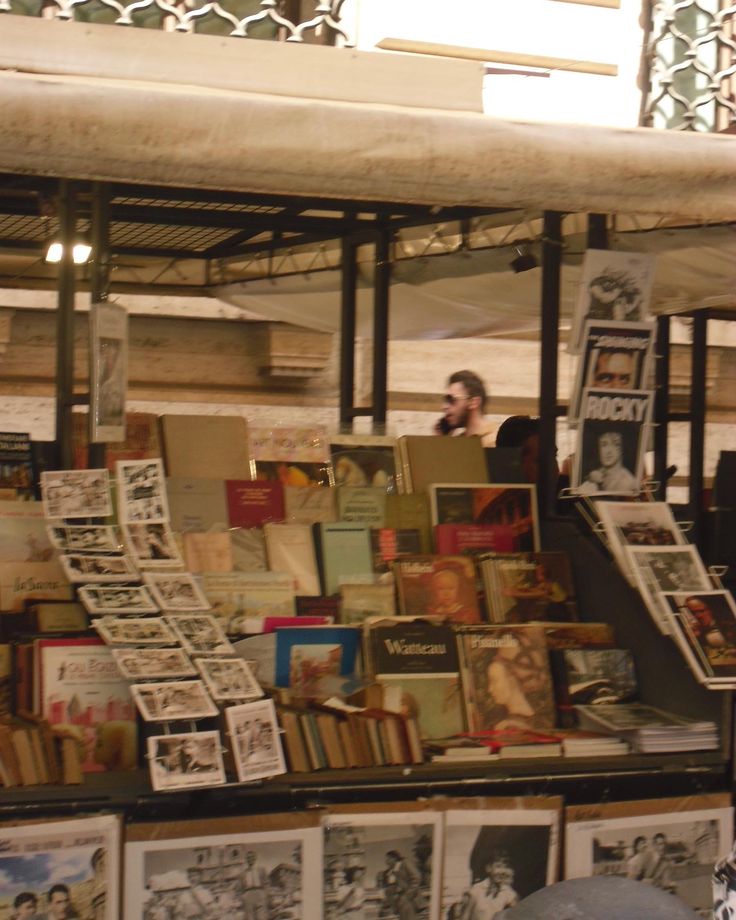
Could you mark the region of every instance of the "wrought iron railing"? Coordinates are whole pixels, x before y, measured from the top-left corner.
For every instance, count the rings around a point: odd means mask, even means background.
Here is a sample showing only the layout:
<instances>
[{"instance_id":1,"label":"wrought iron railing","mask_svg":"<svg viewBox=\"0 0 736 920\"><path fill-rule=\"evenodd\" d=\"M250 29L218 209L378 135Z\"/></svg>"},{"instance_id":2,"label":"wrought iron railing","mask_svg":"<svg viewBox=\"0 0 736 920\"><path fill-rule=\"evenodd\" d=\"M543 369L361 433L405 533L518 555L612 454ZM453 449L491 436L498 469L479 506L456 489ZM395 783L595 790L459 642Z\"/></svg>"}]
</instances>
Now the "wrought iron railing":
<instances>
[{"instance_id":1,"label":"wrought iron railing","mask_svg":"<svg viewBox=\"0 0 736 920\"><path fill-rule=\"evenodd\" d=\"M326 44L353 45L340 18L344 0L203 0L74 0L0 0L0 12L65 20L74 20L150 28L187 33L205 33L272 40Z\"/></svg>"},{"instance_id":2,"label":"wrought iron railing","mask_svg":"<svg viewBox=\"0 0 736 920\"><path fill-rule=\"evenodd\" d=\"M646 51L649 67L650 87L643 114L643 123L648 126L695 131L723 131L736 125L736 4L730 0L652 0L651 29Z\"/></svg>"}]
</instances>

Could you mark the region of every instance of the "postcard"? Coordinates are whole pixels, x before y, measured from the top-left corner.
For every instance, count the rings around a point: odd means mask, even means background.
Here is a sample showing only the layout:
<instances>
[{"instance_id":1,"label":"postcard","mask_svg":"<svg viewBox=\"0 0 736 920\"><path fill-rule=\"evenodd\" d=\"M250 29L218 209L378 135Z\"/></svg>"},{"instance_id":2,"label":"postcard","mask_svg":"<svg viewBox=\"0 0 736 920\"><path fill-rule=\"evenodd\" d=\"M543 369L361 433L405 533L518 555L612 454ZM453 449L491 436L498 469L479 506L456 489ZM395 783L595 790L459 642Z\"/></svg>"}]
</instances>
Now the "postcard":
<instances>
[{"instance_id":1,"label":"postcard","mask_svg":"<svg viewBox=\"0 0 736 920\"><path fill-rule=\"evenodd\" d=\"M125 524L122 528L126 545L133 561L140 567L153 566L183 566L183 561L176 544L173 532L167 522L143 522Z\"/></svg>"},{"instance_id":2,"label":"postcard","mask_svg":"<svg viewBox=\"0 0 736 920\"><path fill-rule=\"evenodd\" d=\"M68 554L63 554L58 557L66 576L73 583L87 582L102 583L127 582L139 580L139 574L128 556Z\"/></svg>"},{"instance_id":3,"label":"postcard","mask_svg":"<svg viewBox=\"0 0 736 920\"><path fill-rule=\"evenodd\" d=\"M247 662L240 658L197 658L196 665L213 699L219 701L247 701L262 698L263 692Z\"/></svg>"},{"instance_id":4,"label":"postcard","mask_svg":"<svg viewBox=\"0 0 736 920\"><path fill-rule=\"evenodd\" d=\"M130 690L139 711L145 721L184 721L216 716L218 711L201 680L178 680L141 684L132 684Z\"/></svg>"},{"instance_id":5,"label":"postcard","mask_svg":"<svg viewBox=\"0 0 736 920\"><path fill-rule=\"evenodd\" d=\"M197 670L187 655L181 648L114 648L110 651L122 677L130 681L172 679L197 677Z\"/></svg>"},{"instance_id":6,"label":"postcard","mask_svg":"<svg viewBox=\"0 0 736 920\"><path fill-rule=\"evenodd\" d=\"M210 604L199 586L191 574L187 573L145 573L144 580L156 602L163 610L172 611L205 611L210 609Z\"/></svg>"},{"instance_id":7,"label":"postcard","mask_svg":"<svg viewBox=\"0 0 736 920\"><path fill-rule=\"evenodd\" d=\"M232 655L234 650L217 619L211 615L195 614L177 614L165 617L166 621L179 639L185 650L191 654L212 655Z\"/></svg>"},{"instance_id":8,"label":"postcard","mask_svg":"<svg viewBox=\"0 0 736 920\"><path fill-rule=\"evenodd\" d=\"M147 755L152 786L155 791L167 791L219 785L224 784L226 780L222 752L222 744L219 731L208 731L150 736L147 740Z\"/></svg>"},{"instance_id":9,"label":"postcard","mask_svg":"<svg viewBox=\"0 0 736 920\"><path fill-rule=\"evenodd\" d=\"M106 517L112 515L112 506L109 481L109 472L105 469L84 470L42 471L41 476L41 488L44 510L47 518L77 518Z\"/></svg>"},{"instance_id":10,"label":"postcard","mask_svg":"<svg viewBox=\"0 0 736 920\"><path fill-rule=\"evenodd\" d=\"M116 470L119 518L122 523L130 523L150 521L168 521L169 513L163 466L160 458L147 460L124 460L116 462Z\"/></svg>"},{"instance_id":11,"label":"postcard","mask_svg":"<svg viewBox=\"0 0 736 920\"><path fill-rule=\"evenodd\" d=\"M285 773L286 769L278 725L273 701L269 699L228 707L224 710L239 782L245 782Z\"/></svg>"},{"instance_id":12,"label":"postcard","mask_svg":"<svg viewBox=\"0 0 736 920\"><path fill-rule=\"evenodd\" d=\"M105 642L111 645L172 645L177 643L177 639L174 633L161 617L135 618L118 618L107 616L102 616L92 622L92 626L96 629Z\"/></svg>"},{"instance_id":13,"label":"postcard","mask_svg":"<svg viewBox=\"0 0 736 920\"><path fill-rule=\"evenodd\" d=\"M108 525L52 525L47 528L49 540L53 546L68 553L88 554L102 554L107 553L122 554L122 546L116 528Z\"/></svg>"},{"instance_id":14,"label":"postcard","mask_svg":"<svg viewBox=\"0 0 736 920\"><path fill-rule=\"evenodd\" d=\"M158 612L158 609L146 587L138 585L132 586L104 585L88 584L79 588L79 597L89 614L100 614L113 613L117 615L129 613L141 615Z\"/></svg>"}]
</instances>

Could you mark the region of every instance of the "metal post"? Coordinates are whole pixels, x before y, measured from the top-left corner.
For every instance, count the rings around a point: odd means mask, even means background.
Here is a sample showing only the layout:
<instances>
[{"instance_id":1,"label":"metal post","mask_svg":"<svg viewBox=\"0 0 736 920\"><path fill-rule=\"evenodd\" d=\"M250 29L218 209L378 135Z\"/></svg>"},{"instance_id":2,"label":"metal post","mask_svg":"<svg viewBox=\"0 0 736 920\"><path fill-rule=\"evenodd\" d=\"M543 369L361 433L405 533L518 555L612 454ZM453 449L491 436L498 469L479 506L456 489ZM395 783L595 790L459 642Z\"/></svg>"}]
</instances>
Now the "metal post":
<instances>
[{"instance_id":1,"label":"metal post","mask_svg":"<svg viewBox=\"0 0 736 920\"><path fill-rule=\"evenodd\" d=\"M60 180L58 188L58 208L60 241L63 248L58 277L57 337L56 362L56 431L57 453L61 469L70 469L73 464L72 435L72 413L74 402L74 330L75 268L73 257L73 247L76 231L76 185L66 180Z\"/></svg>"},{"instance_id":2,"label":"metal post","mask_svg":"<svg viewBox=\"0 0 736 920\"><path fill-rule=\"evenodd\" d=\"M541 326L540 394L539 401L540 422L539 443L539 508L541 517L550 517L554 515L557 489L556 442L559 321L560 311L560 285L562 254L562 214L545 210L543 222L542 255Z\"/></svg>"},{"instance_id":3,"label":"metal post","mask_svg":"<svg viewBox=\"0 0 736 920\"><path fill-rule=\"evenodd\" d=\"M342 277L341 309L339 407L339 426L341 431L351 431L354 415L355 349L357 266L357 245L351 238L345 236L342 240L342 257L341 261Z\"/></svg>"},{"instance_id":4,"label":"metal post","mask_svg":"<svg viewBox=\"0 0 736 920\"><path fill-rule=\"evenodd\" d=\"M377 433L385 431L387 411L389 308L389 297L391 270L390 255L390 231L384 228L377 233L375 249L373 343L373 432Z\"/></svg>"},{"instance_id":5,"label":"metal post","mask_svg":"<svg viewBox=\"0 0 736 920\"><path fill-rule=\"evenodd\" d=\"M91 290L91 304L108 300L110 271L109 228L109 193L107 184L94 182L92 192L91 235L92 256L90 284ZM106 444L92 442L92 420L90 412L88 430L89 439L87 464L90 469L104 468L105 464ZM93 384L93 356L91 346L89 350L88 375L91 401L91 388Z\"/></svg>"},{"instance_id":6,"label":"metal post","mask_svg":"<svg viewBox=\"0 0 736 920\"><path fill-rule=\"evenodd\" d=\"M690 416L690 463L689 486L689 512L695 528L694 541L700 537L700 523L702 516L705 426L706 406L707 323L708 319L708 310L699 310L693 314L692 336Z\"/></svg>"},{"instance_id":7,"label":"metal post","mask_svg":"<svg viewBox=\"0 0 736 920\"><path fill-rule=\"evenodd\" d=\"M588 219L587 242L587 248L594 249L608 249L608 238L607 215L599 214L589 214Z\"/></svg>"},{"instance_id":8,"label":"metal post","mask_svg":"<svg viewBox=\"0 0 736 920\"><path fill-rule=\"evenodd\" d=\"M668 446L669 401L670 353L670 318L667 314L657 317L656 357L655 366L654 426L653 446L654 450L654 480L659 483L657 495L658 500L666 502L666 477Z\"/></svg>"}]
</instances>

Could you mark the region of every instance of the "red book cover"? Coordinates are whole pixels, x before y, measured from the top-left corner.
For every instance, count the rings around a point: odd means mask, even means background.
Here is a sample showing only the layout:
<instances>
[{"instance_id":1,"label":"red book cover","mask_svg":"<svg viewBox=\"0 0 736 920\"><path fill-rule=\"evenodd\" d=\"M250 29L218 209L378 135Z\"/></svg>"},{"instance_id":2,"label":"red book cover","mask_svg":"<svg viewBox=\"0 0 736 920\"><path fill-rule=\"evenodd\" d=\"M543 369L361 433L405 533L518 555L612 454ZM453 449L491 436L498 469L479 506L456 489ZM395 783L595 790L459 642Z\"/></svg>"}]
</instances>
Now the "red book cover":
<instances>
[{"instance_id":1,"label":"red book cover","mask_svg":"<svg viewBox=\"0 0 736 920\"><path fill-rule=\"evenodd\" d=\"M229 523L230 527L245 528L261 527L266 522L280 522L284 520L284 497L282 484L276 481L256 480L225 480Z\"/></svg>"},{"instance_id":2,"label":"red book cover","mask_svg":"<svg viewBox=\"0 0 736 920\"><path fill-rule=\"evenodd\" d=\"M263 627L262 632L267 633L272 632L280 628L331 625L334 621L334 616L308 616L282 617L274 616L272 617L264 617L262 623Z\"/></svg>"},{"instance_id":3,"label":"red book cover","mask_svg":"<svg viewBox=\"0 0 736 920\"><path fill-rule=\"evenodd\" d=\"M435 551L440 554L456 554L465 552L469 550L484 550L496 552L515 552L518 548L518 543L512 525L493 525L443 523L434 526L435 545Z\"/></svg>"}]
</instances>

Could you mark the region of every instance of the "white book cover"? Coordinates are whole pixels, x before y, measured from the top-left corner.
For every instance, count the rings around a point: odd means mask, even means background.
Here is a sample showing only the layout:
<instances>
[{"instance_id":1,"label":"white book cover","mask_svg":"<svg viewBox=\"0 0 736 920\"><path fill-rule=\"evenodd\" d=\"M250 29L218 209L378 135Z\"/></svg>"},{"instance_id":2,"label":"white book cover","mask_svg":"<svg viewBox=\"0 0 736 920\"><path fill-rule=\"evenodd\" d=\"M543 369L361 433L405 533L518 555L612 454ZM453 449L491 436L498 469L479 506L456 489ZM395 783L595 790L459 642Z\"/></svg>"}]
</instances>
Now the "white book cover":
<instances>
[{"instance_id":1,"label":"white book cover","mask_svg":"<svg viewBox=\"0 0 736 920\"><path fill-rule=\"evenodd\" d=\"M321 593L320 582L311 527L306 524L292 524L268 523L263 526L269 565L269 569L274 572L287 572L294 576L296 583L296 595L319 596Z\"/></svg>"}]
</instances>

